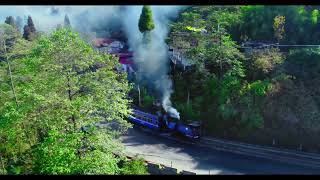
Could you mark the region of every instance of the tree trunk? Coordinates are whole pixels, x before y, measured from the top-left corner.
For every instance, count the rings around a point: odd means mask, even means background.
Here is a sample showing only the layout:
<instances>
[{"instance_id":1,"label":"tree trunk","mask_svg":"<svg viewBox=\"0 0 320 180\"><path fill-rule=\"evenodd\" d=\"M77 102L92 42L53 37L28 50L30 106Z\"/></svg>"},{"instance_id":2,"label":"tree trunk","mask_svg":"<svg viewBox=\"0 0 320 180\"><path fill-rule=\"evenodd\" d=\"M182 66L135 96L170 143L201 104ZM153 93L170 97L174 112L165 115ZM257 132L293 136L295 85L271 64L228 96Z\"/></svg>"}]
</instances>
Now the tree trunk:
<instances>
[{"instance_id":1,"label":"tree trunk","mask_svg":"<svg viewBox=\"0 0 320 180\"><path fill-rule=\"evenodd\" d=\"M139 98L138 96L139 102L139 106L141 106L141 99L140 86L138 84L138 92Z\"/></svg>"},{"instance_id":2,"label":"tree trunk","mask_svg":"<svg viewBox=\"0 0 320 180\"><path fill-rule=\"evenodd\" d=\"M187 104L189 107L190 97L190 92L188 88L187 90Z\"/></svg>"},{"instance_id":3,"label":"tree trunk","mask_svg":"<svg viewBox=\"0 0 320 180\"><path fill-rule=\"evenodd\" d=\"M16 94L14 85L13 80L11 67L8 56L7 57L6 46L5 41L3 42L4 48L4 52L6 60L6 61L8 68L8 72L10 79L10 84L14 97L17 107L18 105L18 100Z\"/></svg>"},{"instance_id":4,"label":"tree trunk","mask_svg":"<svg viewBox=\"0 0 320 180\"><path fill-rule=\"evenodd\" d=\"M68 93L69 100L72 101L72 97L71 90L70 80L69 73L67 73L67 79ZM71 118L72 122L74 126L75 131L76 129L76 123L74 115L72 115Z\"/></svg>"},{"instance_id":5,"label":"tree trunk","mask_svg":"<svg viewBox=\"0 0 320 180\"><path fill-rule=\"evenodd\" d=\"M10 79L10 85L15 101L17 108L19 107L18 101L16 93L14 84L12 75L12 71L9 59L8 55L7 57L6 45L4 40L4 52L6 60L6 61L8 68L8 72ZM27 130L27 129L24 123L22 123L22 126L24 130L24 132L28 140L29 145L31 146L32 144L30 141L30 139L26 130Z\"/></svg>"},{"instance_id":6,"label":"tree trunk","mask_svg":"<svg viewBox=\"0 0 320 180\"><path fill-rule=\"evenodd\" d=\"M219 41L219 45L221 48L222 44L222 39L220 38L222 38L220 30L220 25L218 22L218 27ZM219 62L220 68L220 73L222 76L222 60L221 58Z\"/></svg>"}]
</instances>

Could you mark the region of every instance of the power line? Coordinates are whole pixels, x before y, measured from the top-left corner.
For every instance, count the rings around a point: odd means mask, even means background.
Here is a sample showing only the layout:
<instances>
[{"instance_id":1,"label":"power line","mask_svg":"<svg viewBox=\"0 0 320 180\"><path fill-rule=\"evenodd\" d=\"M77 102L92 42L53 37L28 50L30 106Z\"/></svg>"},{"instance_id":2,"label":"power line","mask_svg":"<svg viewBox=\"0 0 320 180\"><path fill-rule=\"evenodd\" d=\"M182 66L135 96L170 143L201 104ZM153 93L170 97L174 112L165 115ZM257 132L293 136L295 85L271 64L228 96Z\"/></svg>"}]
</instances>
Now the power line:
<instances>
[{"instance_id":1,"label":"power line","mask_svg":"<svg viewBox=\"0 0 320 180\"><path fill-rule=\"evenodd\" d=\"M302 44L298 45L300 44L295 45L281 44L266 44L262 45L257 45L247 46L243 46L243 45L238 48L257 48L272 47L270 46L277 47L311 47L320 48L320 45L312 45L308 44L300 45Z\"/></svg>"}]
</instances>

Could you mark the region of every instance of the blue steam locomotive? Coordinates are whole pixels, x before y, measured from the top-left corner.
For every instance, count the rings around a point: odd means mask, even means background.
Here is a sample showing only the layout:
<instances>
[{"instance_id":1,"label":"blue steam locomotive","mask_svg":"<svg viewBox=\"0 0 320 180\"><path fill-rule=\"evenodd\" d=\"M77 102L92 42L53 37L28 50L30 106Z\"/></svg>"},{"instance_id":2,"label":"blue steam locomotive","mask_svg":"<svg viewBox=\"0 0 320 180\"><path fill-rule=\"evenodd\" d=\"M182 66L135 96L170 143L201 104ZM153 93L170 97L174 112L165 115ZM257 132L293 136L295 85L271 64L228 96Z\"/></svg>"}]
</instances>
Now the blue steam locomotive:
<instances>
[{"instance_id":1,"label":"blue steam locomotive","mask_svg":"<svg viewBox=\"0 0 320 180\"><path fill-rule=\"evenodd\" d=\"M152 114L148 113L135 109L134 108L133 113L133 114L129 116L128 120L133 123L152 130L177 133L184 136L189 138L196 139L200 137L200 124L198 123L193 123L185 124L178 119L173 117L166 113L162 114L161 112L157 112L157 115Z\"/></svg>"}]
</instances>

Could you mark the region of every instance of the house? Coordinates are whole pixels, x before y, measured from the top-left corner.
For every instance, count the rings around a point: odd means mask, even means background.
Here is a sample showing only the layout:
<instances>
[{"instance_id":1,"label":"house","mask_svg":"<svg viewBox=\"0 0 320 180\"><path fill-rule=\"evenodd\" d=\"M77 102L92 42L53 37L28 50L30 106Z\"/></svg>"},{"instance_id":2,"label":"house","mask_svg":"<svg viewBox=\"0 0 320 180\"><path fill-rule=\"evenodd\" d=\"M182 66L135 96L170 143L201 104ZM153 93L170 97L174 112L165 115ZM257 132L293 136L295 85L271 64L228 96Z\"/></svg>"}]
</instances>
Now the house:
<instances>
[{"instance_id":1,"label":"house","mask_svg":"<svg viewBox=\"0 0 320 180\"><path fill-rule=\"evenodd\" d=\"M190 62L191 61L186 58L185 57L182 52L181 52L177 49L174 48L170 46L167 46L168 50L168 54L171 61L174 65L175 66L179 67L177 68L182 68L184 71L193 66L194 64Z\"/></svg>"},{"instance_id":2,"label":"house","mask_svg":"<svg viewBox=\"0 0 320 180\"><path fill-rule=\"evenodd\" d=\"M134 73L134 69L133 67L134 63L133 58L133 53L131 52L125 52L121 53L118 53L115 55L119 57L119 62L121 65L121 67L117 68L117 71L120 72L127 72L129 76L133 73Z\"/></svg>"},{"instance_id":3,"label":"house","mask_svg":"<svg viewBox=\"0 0 320 180\"><path fill-rule=\"evenodd\" d=\"M130 78L134 72L133 52L127 50L125 46L125 43L116 39L102 38L97 38L92 41L92 45L100 52L104 52L107 53L112 54L119 58L119 63L122 65L118 67L117 66L115 70L120 73L127 72L128 76L129 80Z\"/></svg>"},{"instance_id":4,"label":"house","mask_svg":"<svg viewBox=\"0 0 320 180\"><path fill-rule=\"evenodd\" d=\"M114 39L102 38L97 38L92 41L92 45L96 48L101 52L106 52L111 54L115 54L120 52L124 47L124 43L120 41Z\"/></svg>"}]
</instances>

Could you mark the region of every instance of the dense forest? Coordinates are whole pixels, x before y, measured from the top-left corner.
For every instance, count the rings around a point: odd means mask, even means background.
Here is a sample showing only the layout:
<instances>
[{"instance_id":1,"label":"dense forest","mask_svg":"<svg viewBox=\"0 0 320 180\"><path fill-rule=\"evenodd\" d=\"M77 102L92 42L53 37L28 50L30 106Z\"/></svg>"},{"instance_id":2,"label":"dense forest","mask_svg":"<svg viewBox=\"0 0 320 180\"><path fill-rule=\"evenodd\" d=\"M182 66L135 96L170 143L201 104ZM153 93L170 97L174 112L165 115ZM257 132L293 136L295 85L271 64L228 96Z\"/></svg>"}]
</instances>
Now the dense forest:
<instances>
[{"instance_id":1,"label":"dense forest","mask_svg":"<svg viewBox=\"0 0 320 180\"><path fill-rule=\"evenodd\" d=\"M320 147L317 139L320 129L320 101L319 97L320 49L315 45L319 45L319 6L202 6L186 8L170 26L171 30L166 40L168 45L187 60L185 68L172 64L170 76L173 80L174 90L172 101L177 108L183 121L201 121L203 125L203 131L205 135L211 135L217 137L259 144L318 152ZM143 101L143 108L151 108L157 97L142 87ZM247 42L264 43L270 45L262 48L245 49L242 44ZM289 46L285 47L272 46L277 44ZM299 47L289 47L291 45L302 45Z\"/></svg>"},{"instance_id":2,"label":"dense forest","mask_svg":"<svg viewBox=\"0 0 320 180\"><path fill-rule=\"evenodd\" d=\"M174 79L174 102L185 119L203 120L206 132L215 136L268 145L274 145L282 147L298 148L311 151L319 151L319 145L317 137L320 131L320 90L319 86L320 60L320 49L316 47L282 48L271 46L245 51L240 44L244 42L268 42L291 45L319 45L319 6L202 6L187 9L172 26L172 30L167 40L171 46L186 57L194 65L187 70L183 71L173 68L172 75Z\"/></svg>"},{"instance_id":3,"label":"dense forest","mask_svg":"<svg viewBox=\"0 0 320 180\"><path fill-rule=\"evenodd\" d=\"M186 58L188 62L187 69L171 64L169 75L173 82L172 104L179 112L182 121L201 121L204 135L252 143L297 149L319 153L320 147L318 137L320 129L320 47L288 47L284 48L274 45L320 45L320 35L319 6L193 6L184 9L169 25L170 31L166 40L167 45ZM131 161L113 152L121 152L124 148L118 138L132 126L126 121L133 105L151 111L158 97L143 86L137 91L134 84L129 82L126 73L118 73L114 70L119 64L118 59L110 54L98 52L76 32L72 28L69 17L65 16L64 24L48 35L37 30L30 15L24 28L19 20L9 16L0 27L0 174L148 174L142 158ZM152 21L152 11L144 6L138 26L145 42L151 41L150 31L156 28ZM265 47L244 49L243 44L247 42L264 42L270 45ZM94 124L104 121L114 125L107 128L97 128Z\"/></svg>"}]
</instances>

